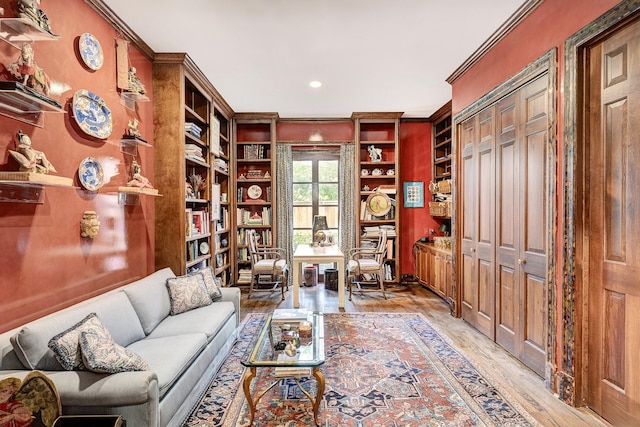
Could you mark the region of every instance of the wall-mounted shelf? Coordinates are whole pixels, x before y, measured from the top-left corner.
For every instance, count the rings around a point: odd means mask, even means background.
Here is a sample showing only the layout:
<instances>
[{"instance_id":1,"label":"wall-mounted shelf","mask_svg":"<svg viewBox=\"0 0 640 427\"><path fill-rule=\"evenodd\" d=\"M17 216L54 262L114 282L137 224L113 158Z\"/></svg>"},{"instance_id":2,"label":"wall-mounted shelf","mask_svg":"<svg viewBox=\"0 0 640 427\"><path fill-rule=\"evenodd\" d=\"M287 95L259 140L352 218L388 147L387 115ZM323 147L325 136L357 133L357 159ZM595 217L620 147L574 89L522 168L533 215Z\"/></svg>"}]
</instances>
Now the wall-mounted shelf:
<instances>
[{"instance_id":1,"label":"wall-mounted shelf","mask_svg":"<svg viewBox=\"0 0 640 427\"><path fill-rule=\"evenodd\" d=\"M159 194L157 189L143 188L122 186L118 188L118 203L121 205L140 205L140 196L163 197Z\"/></svg>"},{"instance_id":2,"label":"wall-mounted shelf","mask_svg":"<svg viewBox=\"0 0 640 427\"><path fill-rule=\"evenodd\" d=\"M64 113L64 110L59 102L40 94L18 82L12 81L0 81L0 114L34 125L43 127L40 121L42 112L53 112Z\"/></svg>"},{"instance_id":3,"label":"wall-mounted shelf","mask_svg":"<svg viewBox=\"0 0 640 427\"><path fill-rule=\"evenodd\" d=\"M40 204L44 202L44 187L47 186L69 188L79 188L73 185L73 180L69 178L51 175L40 174L25 172L0 172L0 202L29 203L35 203Z\"/></svg>"},{"instance_id":4,"label":"wall-mounted shelf","mask_svg":"<svg viewBox=\"0 0 640 427\"><path fill-rule=\"evenodd\" d=\"M120 142L121 152L125 154L134 156L137 154L137 150L138 146L148 147L152 147L152 145L148 143L144 140L140 138L132 137L130 138L122 138Z\"/></svg>"},{"instance_id":5,"label":"wall-mounted shelf","mask_svg":"<svg viewBox=\"0 0 640 427\"><path fill-rule=\"evenodd\" d=\"M45 41L51 41L59 39L61 35L56 35L49 32L39 26L31 20L27 18L0 18L0 38L4 39L7 43L19 49L20 47L16 43L24 42Z\"/></svg>"}]
</instances>

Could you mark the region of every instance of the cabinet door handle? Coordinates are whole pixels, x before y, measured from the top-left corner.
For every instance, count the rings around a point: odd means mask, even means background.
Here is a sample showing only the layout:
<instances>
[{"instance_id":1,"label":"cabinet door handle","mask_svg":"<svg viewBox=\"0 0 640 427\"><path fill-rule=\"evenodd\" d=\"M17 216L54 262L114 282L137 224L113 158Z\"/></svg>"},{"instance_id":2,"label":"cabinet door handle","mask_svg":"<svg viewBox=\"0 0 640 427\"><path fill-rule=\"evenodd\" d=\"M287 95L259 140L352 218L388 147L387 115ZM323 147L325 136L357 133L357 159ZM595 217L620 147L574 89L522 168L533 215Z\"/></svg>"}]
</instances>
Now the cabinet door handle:
<instances>
[{"instance_id":1,"label":"cabinet door handle","mask_svg":"<svg viewBox=\"0 0 640 427\"><path fill-rule=\"evenodd\" d=\"M526 260L522 259L518 259L518 264L526 264Z\"/></svg>"},{"instance_id":2,"label":"cabinet door handle","mask_svg":"<svg viewBox=\"0 0 640 427\"><path fill-rule=\"evenodd\" d=\"M471 248L470 252L471 251L473 253L477 250L475 248Z\"/></svg>"}]
</instances>

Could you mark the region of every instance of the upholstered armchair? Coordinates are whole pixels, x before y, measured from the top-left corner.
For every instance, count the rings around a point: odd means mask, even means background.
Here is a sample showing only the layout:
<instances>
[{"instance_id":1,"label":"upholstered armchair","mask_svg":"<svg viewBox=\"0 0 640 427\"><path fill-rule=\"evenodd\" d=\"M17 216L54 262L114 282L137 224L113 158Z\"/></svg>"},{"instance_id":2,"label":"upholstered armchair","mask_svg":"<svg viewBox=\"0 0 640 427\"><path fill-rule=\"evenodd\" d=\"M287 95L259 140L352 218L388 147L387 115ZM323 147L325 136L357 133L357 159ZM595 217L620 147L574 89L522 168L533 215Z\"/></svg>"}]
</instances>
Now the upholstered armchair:
<instances>
[{"instance_id":1,"label":"upholstered armchair","mask_svg":"<svg viewBox=\"0 0 640 427\"><path fill-rule=\"evenodd\" d=\"M387 230L381 229L379 239L375 247L368 247L352 248L349 252L349 258L346 269L346 279L349 292L349 300L352 300L352 292L355 285L360 292L381 292L386 300L387 298L384 286L384 259L387 247Z\"/></svg>"},{"instance_id":2,"label":"upholstered armchair","mask_svg":"<svg viewBox=\"0 0 640 427\"><path fill-rule=\"evenodd\" d=\"M282 300L285 300L285 287L288 291L288 266L284 249L278 248L260 247L259 244L260 235L254 230L249 230L249 244L251 264L251 281L249 291L249 298L253 292L275 292L280 288Z\"/></svg>"}]
</instances>

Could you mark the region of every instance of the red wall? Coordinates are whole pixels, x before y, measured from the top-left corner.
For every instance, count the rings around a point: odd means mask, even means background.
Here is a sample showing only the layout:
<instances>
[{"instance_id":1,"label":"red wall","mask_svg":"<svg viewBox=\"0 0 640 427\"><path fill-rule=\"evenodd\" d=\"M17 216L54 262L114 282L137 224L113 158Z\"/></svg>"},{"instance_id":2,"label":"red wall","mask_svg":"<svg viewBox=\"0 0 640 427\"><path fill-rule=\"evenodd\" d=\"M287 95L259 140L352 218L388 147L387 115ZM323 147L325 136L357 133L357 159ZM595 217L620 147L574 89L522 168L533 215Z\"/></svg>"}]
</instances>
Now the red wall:
<instances>
[{"instance_id":1,"label":"red wall","mask_svg":"<svg viewBox=\"0 0 640 427\"><path fill-rule=\"evenodd\" d=\"M432 149L431 138L432 128L431 123L414 121L401 121L399 138L400 142L400 179L401 183L413 181L423 181L425 190L424 197L425 205L421 208L404 208L402 191L397 196L397 204L403 207L400 209L401 241L401 274L415 274L415 259L413 255L413 243L420 238L429 235L429 229L437 230L439 224L430 216L428 206L431 195L428 189L432 176Z\"/></svg>"},{"instance_id":2,"label":"red wall","mask_svg":"<svg viewBox=\"0 0 640 427\"><path fill-rule=\"evenodd\" d=\"M121 152L120 141L130 118L138 117L142 136L153 143L152 102L138 103L136 112L122 106L116 86L115 30L82 0L69 0L64 2L42 2L41 6L47 14L54 32L62 36L57 41L37 41L32 43L37 64L44 69L52 80L69 84L72 89L55 98L63 104L66 113L45 113L43 128L0 115L0 171L16 171L18 166L7 150L15 148L15 135L19 129L31 137L34 148L43 151L57 170L56 175L74 178L74 184L79 185L77 177L78 166L84 157L94 157L102 163L105 175L105 184L98 192L92 192L79 188L46 187L43 204L0 203L0 247L3 253L0 259L0 331L4 331L37 317L144 276L154 270L153 197L141 198L141 204L136 206L119 206L116 188L128 181L128 171L124 164L127 157ZM92 139L77 127L69 106L74 93L80 89L90 90L104 99L113 116L113 132L107 140ZM100 70L92 71L85 67L79 57L77 46L78 36L88 31L100 41L104 54L104 65ZM150 92L152 87L152 64L134 46L130 46L129 63L137 68L137 74ZM81 239L79 224L85 210L97 211L101 223L99 235L94 240ZM5 68L18 58L19 50L0 40L0 62L3 66L1 80L10 80ZM138 158L144 175L153 180L153 149L141 147ZM6 16L16 16L15 1L0 0Z\"/></svg>"}]
</instances>

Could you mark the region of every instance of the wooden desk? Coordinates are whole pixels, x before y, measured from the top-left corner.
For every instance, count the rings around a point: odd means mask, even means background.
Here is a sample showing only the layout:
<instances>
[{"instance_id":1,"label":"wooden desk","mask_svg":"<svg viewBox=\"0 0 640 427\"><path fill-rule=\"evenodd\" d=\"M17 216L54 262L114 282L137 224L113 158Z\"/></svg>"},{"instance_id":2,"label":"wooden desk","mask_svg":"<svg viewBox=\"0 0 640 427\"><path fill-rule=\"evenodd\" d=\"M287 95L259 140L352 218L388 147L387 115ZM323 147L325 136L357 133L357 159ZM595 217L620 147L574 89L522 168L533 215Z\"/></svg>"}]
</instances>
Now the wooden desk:
<instances>
[{"instance_id":1,"label":"wooden desk","mask_svg":"<svg viewBox=\"0 0 640 427\"><path fill-rule=\"evenodd\" d=\"M337 245L321 247L314 247L308 245L298 245L293 257L293 308L299 308L300 304L300 285L302 281L302 263L305 262L311 264L337 263L338 267L338 308L344 308L345 302L344 264L344 255Z\"/></svg>"}]
</instances>

